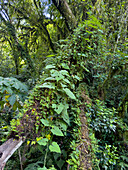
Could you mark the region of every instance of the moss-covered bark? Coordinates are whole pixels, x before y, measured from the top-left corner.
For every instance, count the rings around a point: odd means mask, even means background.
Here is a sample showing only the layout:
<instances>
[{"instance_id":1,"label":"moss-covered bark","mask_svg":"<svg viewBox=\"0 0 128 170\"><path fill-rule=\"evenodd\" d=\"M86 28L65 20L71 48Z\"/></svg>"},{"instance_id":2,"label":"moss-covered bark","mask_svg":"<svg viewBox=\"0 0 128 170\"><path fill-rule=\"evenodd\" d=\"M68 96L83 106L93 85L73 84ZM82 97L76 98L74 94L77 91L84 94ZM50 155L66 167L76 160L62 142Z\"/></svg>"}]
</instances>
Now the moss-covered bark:
<instances>
[{"instance_id":1,"label":"moss-covered bark","mask_svg":"<svg viewBox=\"0 0 128 170\"><path fill-rule=\"evenodd\" d=\"M87 120L86 115L86 107L85 103L89 104L90 102L91 104L91 100L88 94L88 92L85 82L84 84L80 84L78 89L79 93L80 99L82 103L80 106L80 113L79 117L80 117L81 126L80 133L81 133L80 138L80 143L78 147L78 148L80 152L80 163L79 170L91 170L92 168L92 163L91 159L92 160L90 151L91 145L91 141L89 137L89 132Z\"/></svg>"},{"instance_id":2,"label":"moss-covered bark","mask_svg":"<svg viewBox=\"0 0 128 170\"><path fill-rule=\"evenodd\" d=\"M86 170L90 170L92 169L91 158L91 154L89 150L89 149L91 145L90 141L88 128L87 121L85 113L85 109L84 106L81 106L80 110L81 110L80 116L81 126L81 141L79 146L80 154L80 165L79 169Z\"/></svg>"},{"instance_id":3,"label":"moss-covered bark","mask_svg":"<svg viewBox=\"0 0 128 170\"><path fill-rule=\"evenodd\" d=\"M66 24L69 30L71 31L76 27L77 23L76 19L69 6L66 0L62 0L56 1L58 0L52 0L52 1L56 7L65 19Z\"/></svg>"}]
</instances>

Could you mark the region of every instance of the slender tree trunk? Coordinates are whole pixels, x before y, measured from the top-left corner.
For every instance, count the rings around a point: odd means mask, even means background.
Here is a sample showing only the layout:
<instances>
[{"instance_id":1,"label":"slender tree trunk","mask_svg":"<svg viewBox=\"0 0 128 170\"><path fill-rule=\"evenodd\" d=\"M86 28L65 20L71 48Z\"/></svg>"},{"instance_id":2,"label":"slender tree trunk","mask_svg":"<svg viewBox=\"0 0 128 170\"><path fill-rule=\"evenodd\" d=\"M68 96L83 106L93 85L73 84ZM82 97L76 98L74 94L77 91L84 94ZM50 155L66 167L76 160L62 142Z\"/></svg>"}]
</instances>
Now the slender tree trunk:
<instances>
[{"instance_id":1,"label":"slender tree trunk","mask_svg":"<svg viewBox=\"0 0 128 170\"><path fill-rule=\"evenodd\" d=\"M16 75L19 75L19 70L18 63L18 59L16 55L14 53L14 59L16 71Z\"/></svg>"},{"instance_id":2,"label":"slender tree trunk","mask_svg":"<svg viewBox=\"0 0 128 170\"><path fill-rule=\"evenodd\" d=\"M53 42L52 41L49 33L46 27L42 22L41 25L45 31L46 34L48 38L48 41L53 52L56 53Z\"/></svg>"},{"instance_id":3,"label":"slender tree trunk","mask_svg":"<svg viewBox=\"0 0 128 170\"><path fill-rule=\"evenodd\" d=\"M70 31L71 31L77 26L77 22L75 17L70 8L66 0L52 0L52 1L56 7L65 19L66 23L67 26Z\"/></svg>"},{"instance_id":4,"label":"slender tree trunk","mask_svg":"<svg viewBox=\"0 0 128 170\"><path fill-rule=\"evenodd\" d=\"M16 75L19 75L18 62L17 58L15 61L16 69Z\"/></svg>"}]
</instances>

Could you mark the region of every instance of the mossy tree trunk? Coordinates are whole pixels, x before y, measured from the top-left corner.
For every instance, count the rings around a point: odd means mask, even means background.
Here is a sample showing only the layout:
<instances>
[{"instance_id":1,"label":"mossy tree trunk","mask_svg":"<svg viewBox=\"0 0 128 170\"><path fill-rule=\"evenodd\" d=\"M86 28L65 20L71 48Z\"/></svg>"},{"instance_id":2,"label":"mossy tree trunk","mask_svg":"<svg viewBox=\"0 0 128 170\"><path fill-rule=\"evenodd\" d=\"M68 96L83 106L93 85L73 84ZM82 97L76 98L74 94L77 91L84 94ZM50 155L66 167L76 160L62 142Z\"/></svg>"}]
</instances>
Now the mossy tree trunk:
<instances>
[{"instance_id":1,"label":"mossy tree trunk","mask_svg":"<svg viewBox=\"0 0 128 170\"><path fill-rule=\"evenodd\" d=\"M66 24L69 30L70 31L71 31L77 26L77 22L75 17L70 8L66 0L52 0L52 1L56 7L65 19Z\"/></svg>"}]
</instances>

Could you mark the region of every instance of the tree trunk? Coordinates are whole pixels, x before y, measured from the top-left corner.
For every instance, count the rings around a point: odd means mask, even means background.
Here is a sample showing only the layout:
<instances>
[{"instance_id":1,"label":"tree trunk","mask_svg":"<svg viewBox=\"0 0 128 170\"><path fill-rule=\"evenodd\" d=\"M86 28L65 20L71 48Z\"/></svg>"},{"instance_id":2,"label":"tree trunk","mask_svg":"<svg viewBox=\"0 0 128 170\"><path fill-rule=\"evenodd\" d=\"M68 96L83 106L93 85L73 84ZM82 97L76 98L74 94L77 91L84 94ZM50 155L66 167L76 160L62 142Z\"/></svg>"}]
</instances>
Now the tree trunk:
<instances>
[{"instance_id":1,"label":"tree trunk","mask_svg":"<svg viewBox=\"0 0 128 170\"><path fill-rule=\"evenodd\" d=\"M19 75L19 71L18 62L18 55L17 57L14 53L14 59L16 70L16 75Z\"/></svg>"},{"instance_id":2,"label":"tree trunk","mask_svg":"<svg viewBox=\"0 0 128 170\"><path fill-rule=\"evenodd\" d=\"M70 8L66 0L52 0L52 1L56 7L65 19L67 27L68 27L69 31L71 31L77 26L77 22L75 17Z\"/></svg>"},{"instance_id":3,"label":"tree trunk","mask_svg":"<svg viewBox=\"0 0 128 170\"><path fill-rule=\"evenodd\" d=\"M51 48L54 53L56 53L53 42L52 41L49 33L46 27L43 23L43 22L42 20L41 25L43 28L45 32L45 35L47 35L48 41Z\"/></svg>"},{"instance_id":4,"label":"tree trunk","mask_svg":"<svg viewBox=\"0 0 128 170\"><path fill-rule=\"evenodd\" d=\"M92 161L91 154L89 149L91 148L91 141L89 137L89 132L88 128L87 119L85 113L85 107L84 105L80 107L81 112L80 114L81 130L81 138L80 143L78 147L78 148L80 152L80 163L79 170L83 169L84 170L92 170Z\"/></svg>"},{"instance_id":5,"label":"tree trunk","mask_svg":"<svg viewBox=\"0 0 128 170\"><path fill-rule=\"evenodd\" d=\"M82 88L82 85L81 87L82 89L80 91L80 95L82 99L82 101L83 105L82 103L79 107L80 109L80 114L79 116L81 124L81 128L80 132L81 130L80 140L79 144L77 148L79 149L80 153L79 158L80 162L80 166L79 166L78 170L92 170L92 163L91 146L91 140L89 136L89 130L87 121L86 112L86 105L83 103L88 103L86 104L92 103L92 102L89 96L87 95L88 93L87 89Z\"/></svg>"}]
</instances>

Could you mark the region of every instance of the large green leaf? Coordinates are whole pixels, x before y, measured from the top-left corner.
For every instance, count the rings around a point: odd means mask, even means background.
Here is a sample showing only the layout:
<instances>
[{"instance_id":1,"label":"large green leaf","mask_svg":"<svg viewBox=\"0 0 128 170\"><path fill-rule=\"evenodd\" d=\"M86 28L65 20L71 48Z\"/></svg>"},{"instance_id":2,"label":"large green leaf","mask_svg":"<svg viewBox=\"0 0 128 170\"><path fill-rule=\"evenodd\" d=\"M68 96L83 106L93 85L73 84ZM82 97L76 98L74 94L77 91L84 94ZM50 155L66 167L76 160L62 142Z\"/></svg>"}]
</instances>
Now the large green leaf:
<instances>
[{"instance_id":1,"label":"large green leaf","mask_svg":"<svg viewBox=\"0 0 128 170\"><path fill-rule=\"evenodd\" d=\"M16 101L16 95L14 94L8 98L8 100L11 106L13 106Z\"/></svg>"},{"instance_id":2,"label":"large green leaf","mask_svg":"<svg viewBox=\"0 0 128 170\"><path fill-rule=\"evenodd\" d=\"M62 80L69 84L71 83L68 79L64 79Z\"/></svg>"},{"instance_id":3,"label":"large green leaf","mask_svg":"<svg viewBox=\"0 0 128 170\"><path fill-rule=\"evenodd\" d=\"M65 88L63 89L70 98L76 100L76 98L74 94L69 90L71 89Z\"/></svg>"},{"instance_id":4,"label":"large green leaf","mask_svg":"<svg viewBox=\"0 0 128 170\"><path fill-rule=\"evenodd\" d=\"M48 139L46 138L44 138L40 140L37 142L40 146L41 145L46 146L48 141Z\"/></svg>"},{"instance_id":5,"label":"large green leaf","mask_svg":"<svg viewBox=\"0 0 128 170\"><path fill-rule=\"evenodd\" d=\"M69 116L67 111L67 107L66 106L62 113L62 115L61 115L64 121L65 121L69 126L70 122Z\"/></svg>"},{"instance_id":6,"label":"large green leaf","mask_svg":"<svg viewBox=\"0 0 128 170\"><path fill-rule=\"evenodd\" d=\"M45 83L42 85L37 86L40 88L44 88L55 89L55 85L54 87L53 83L51 83L47 82L49 83Z\"/></svg>"},{"instance_id":7,"label":"large green leaf","mask_svg":"<svg viewBox=\"0 0 128 170\"><path fill-rule=\"evenodd\" d=\"M48 65L44 68L47 69L55 68L55 66L53 65Z\"/></svg>"},{"instance_id":8,"label":"large green leaf","mask_svg":"<svg viewBox=\"0 0 128 170\"><path fill-rule=\"evenodd\" d=\"M20 84L17 80L12 86L13 87L16 89L20 89Z\"/></svg>"},{"instance_id":9,"label":"large green leaf","mask_svg":"<svg viewBox=\"0 0 128 170\"><path fill-rule=\"evenodd\" d=\"M54 126L51 130L52 133L57 136L64 136L61 130L56 126Z\"/></svg>"},{"instance_id":10,"label":"large green leaf","mask_svg":"<svg viewBox=\"0 0 128 170\"><path fill-rule=\"evenodd\" d=\"M63 120L58 120L57 122L57 126L58 125L65 131L66 131L68 126L67 127L67 123ZM68 123L69 123L69 122L68 121Z\"/></svg>"},{"instance_id":11,"label":"large green leaf","mask_svg":"<svg viewBox=\"0 0 128 170\"><path fill-rule=\"evenodd\" d=\"M60 104L56 106L59 108L55 109L55 111L59 114L63 111L64 107L64 106L61 102Z\"/></svg>"},{"instance_id":12,"label":"large green leaf","mask_svg":"<svg viewBox=\"0 0 128 170\"><path fill-rule=\"evenodd\" d=\"M65 69L69 69L69 68L68 64L64 63L61 63L61 66Z\"/></svg>"},{"instance_id":13,"label":"large green leaf","mask_svg":"<svg viewBox=\"0 0 128 170\"><path fill-rule=\"evenodd\" d=\"M3 85L3 81L0 81L0 86Z\"/></svg>"},{"instance_id":14,"label":"large green leaf","mask_svg":"<svg viewBox=\"0 0 128 170\"><path fill-rule=\"evenodd\" d=\"M50 122L47 120L42 118L41 121L44 126L50 126Z\"/></svg>"},{"instance_id":15,"label":"large green leaf","mask_svg":"<svg viewBox=\"0 0 128 170\"><path fill-rule=\"evenodd\" d=\"M10 83L7 79L6 77L3 82L5 84L3 85L9 86L10 84Z\"/></svg>"},{"instance_id":16,"label":"large green leaf","mask_svg":"<svg viewBox=\"0 0 128 170\"><path fill-rule=\"evenodd\" d=\"M64 70L62 70L59 72L63 75L69 76L69 75L68 71Z\"/></svg>"},{"instance_id":17,"label":"large green leaf","mask_svg":"<svg viewBox=\"0 0 128 170\"><path fill-rule=\"evenodd\" d=\"M20 86L20 90L23 92L28 92L28 86L22 83L20 83L19 86Z\"/></svg>"},{"instance_id":18,"label":"large green leaf","mask_svg":"<svg viewBox=\"0 0 128 170\"><path fill-rule=\"evenodd\" d=\"M55 78L51 77L49 77L44 80L46 81L51 80L55 80Z\"/></svg>"},{"instance_id":19,"label":"large green leaf","mask_svg":"<svg viewBox=\"0 0 128 170\"><path fill-rule=\"evenodd\" d=\"M13 92L11 88L9 87L7 87L6 90L8 93L12 94Z\"/></svg>"},{"instance_id":20,"label":"large green leaf","mask_svg":"<svg viewBox=\"0 0 128 170\"><path fill-rule=\"evenodd\" d=\"M57 83L59 80L63 80L64 78L64 76L62 75L58 75L60 76L56 76Z\"/></svg>"},{"instance_id":21,"label":"large green leaf","mask_svg":"<svg viewBox=\"0 0 128 170\"><path fill-rule=\"evenodd\" d=\"M53 143L49 146L49 150L52 152L54 152L61 153L61 151L59 145L55 142L51 142Z\"/></svg>"}]
</instances>

